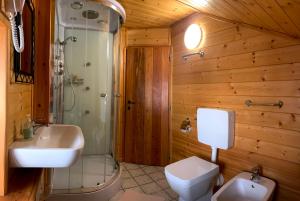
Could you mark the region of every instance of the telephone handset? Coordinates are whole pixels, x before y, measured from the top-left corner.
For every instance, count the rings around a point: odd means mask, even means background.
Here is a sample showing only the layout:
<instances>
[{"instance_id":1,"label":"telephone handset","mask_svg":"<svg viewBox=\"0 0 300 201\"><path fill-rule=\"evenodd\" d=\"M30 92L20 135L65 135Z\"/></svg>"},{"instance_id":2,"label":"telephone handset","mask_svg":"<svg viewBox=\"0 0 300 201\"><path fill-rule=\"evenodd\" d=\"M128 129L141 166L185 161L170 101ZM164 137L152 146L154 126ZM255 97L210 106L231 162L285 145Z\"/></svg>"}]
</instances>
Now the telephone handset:
<instances>
[{"instance_id":1,"label":"telephone handset","mask_svg":"<svg viewBox=\"0 0 300 201\"><path fill-rule=\"evenodd\" d=\"M24 33L23 28L22 13L25 1L26 0L6 0L6 10L9 14L9 18L11 26L12 34L13 45L14 45L16 51L20 53L21 52L24 50ZM19 34L17 31L16 23L15 19L18 13L20 14L20 25L18 26ZM20 37L20 41L19 42L18 36Z\"/></svg>"}]
</instances>

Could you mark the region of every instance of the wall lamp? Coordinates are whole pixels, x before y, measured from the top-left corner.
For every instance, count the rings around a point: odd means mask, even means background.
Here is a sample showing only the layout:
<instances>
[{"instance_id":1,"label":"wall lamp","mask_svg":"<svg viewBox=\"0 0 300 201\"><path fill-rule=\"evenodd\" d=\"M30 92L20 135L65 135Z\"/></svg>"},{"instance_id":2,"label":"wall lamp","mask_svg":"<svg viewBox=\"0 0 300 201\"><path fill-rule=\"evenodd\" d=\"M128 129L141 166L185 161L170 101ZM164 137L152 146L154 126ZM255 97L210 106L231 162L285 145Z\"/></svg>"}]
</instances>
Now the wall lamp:
<instances>
[{"instance_id":1,"label":"wall lamp","mask_svg":"<svg viewBox=\"0 0 300 201\"><path fill-rule=\"evenodd\" d=\"M184 43L186 48L190 50L198 48L201 43L203 34L202 31L201 27L197 24L191 24L186 30L184 36ZM205 56L204 55L204 51L200 51L198 52L187 54L182 56L184 60L188 60L186 59L190 56L198 55L201 57Z\"/></svg>"}]
</instances>

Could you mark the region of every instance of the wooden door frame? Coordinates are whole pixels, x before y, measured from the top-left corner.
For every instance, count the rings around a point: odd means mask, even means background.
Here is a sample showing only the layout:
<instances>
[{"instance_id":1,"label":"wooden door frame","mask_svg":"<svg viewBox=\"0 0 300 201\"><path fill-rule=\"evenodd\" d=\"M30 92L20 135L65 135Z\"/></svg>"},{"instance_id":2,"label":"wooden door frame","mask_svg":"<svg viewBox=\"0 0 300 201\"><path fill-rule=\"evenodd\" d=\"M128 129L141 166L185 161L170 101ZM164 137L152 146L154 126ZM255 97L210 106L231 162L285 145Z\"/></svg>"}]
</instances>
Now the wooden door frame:
<instances>
[{"instance_id":1,"label":"wooden door frame","mask_svg":"<svg viewBox=\"0 0 300 201\"><path fill-rule=\"evenodd\" d=\"M122 61L123 63L122 72L123 84L122 88L123 94L123 98L121 102L120 110L119 110L123 119L123 123L121 129L120 127L121 134L119 134L119 137L121 137L121 143L119 144L121 152L119 156L119 161L123 161L125 157L125 138L126 118L126 101L125 103L126 97L126 74L127 66L126 68L127 60L127 49L131 47L154 47L152 48L159 47L169 47L170 51L169 50L169 55L170 67L168 73L169 73L168 80L168 104L169 110L168 129L168 133L169 153L169 162L170 164L172 158L171 155L172 151L172 147L171 143L172 139L171 124L172 120L171 113L171 106L172 96L171 98L172 92L172 75L172 65L173 67L172 58L172 47L169 43L169 45L129 45L125 44ZM126 38L126 32L125 34L124 38L125 36Z\"/></svg>"},{"instance_id":2,"label":"wooden door frame","mask_svg":"<svg viewBox=\"0 0 300 201\"><path fill-rule=\"evenodd\" d=\"M8 163L7 142L6 128L7 128L6 122L7 123L7 110L6 106L7 102L7 81L10 74L10 54L11 47L10 44L10 27L9 23L7 19L1 11L0 14L0 57L1 55L0 64L0 73L1 77L0 82L0 115L1 113L0 120L0 196L4 196L7 192Z\"/></svg>"}]
</instances>

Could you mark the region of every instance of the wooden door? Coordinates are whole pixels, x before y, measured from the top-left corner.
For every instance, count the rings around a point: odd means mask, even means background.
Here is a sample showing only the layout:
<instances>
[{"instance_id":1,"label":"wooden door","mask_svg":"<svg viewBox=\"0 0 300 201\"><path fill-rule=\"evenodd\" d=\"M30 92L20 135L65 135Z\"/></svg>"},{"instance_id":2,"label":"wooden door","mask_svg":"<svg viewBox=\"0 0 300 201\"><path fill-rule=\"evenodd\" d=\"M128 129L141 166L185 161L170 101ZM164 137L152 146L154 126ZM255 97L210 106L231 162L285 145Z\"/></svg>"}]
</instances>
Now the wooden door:
<instances>
[{"instance_id":1,"label":"wooden door","mask_svg":"<svg viewBox=\"0 0 300 201\"><path fill-rule=\"evenodd\" d=\"M169 47L128 47L127 52L126 79L126 112L124 154L125 162L128 162L151 165L166 165L169 161L169 80L170 72Z\"/></svg>"}]
</instances>

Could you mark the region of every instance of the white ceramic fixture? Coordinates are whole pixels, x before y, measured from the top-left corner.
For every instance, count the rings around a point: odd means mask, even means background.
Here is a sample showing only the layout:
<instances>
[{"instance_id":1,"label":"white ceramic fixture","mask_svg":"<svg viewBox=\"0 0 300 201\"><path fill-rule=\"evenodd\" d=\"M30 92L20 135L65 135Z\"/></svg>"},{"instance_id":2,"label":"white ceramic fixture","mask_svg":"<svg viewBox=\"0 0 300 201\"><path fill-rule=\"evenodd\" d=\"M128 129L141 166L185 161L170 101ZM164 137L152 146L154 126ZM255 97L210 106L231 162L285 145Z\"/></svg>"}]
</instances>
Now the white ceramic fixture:
<instances>
[{"instance_id":1,"label":"white ceramic fixture","mask_svg":"<svg viewBox=\"0 0 300 201\"><path fill-rule=\"evenodd\" d=\"M275 186L275 182L269 179L261 176L259 182L255 182L250 180L251 176L251 173L245 172L239 174L226 183L223 187L216 192L212 197L212 201L268 201L272 200L272 198Z\"/></svg>"},{"instance_id":2,"label":"white ceramic fixture","mask_svg":"<svg viewBox=\"0 0 300 201\"><path fill-rule=\"evenodd\" d=\"M58 168L69 167L74 164L81 154L84 146L84 138L81 130L78 126L68 125L49 125L51 126L38 128L33 138L29 140L16 141L9 147L9 151L10 167L25 167L48 168Z\"/></svg>"},{"instance_id":3,"label":"white ceramic fixture","mask_svg":"<svg viewBox=\"0 0 300 201\"><path fill-rule=\"evenodd\" d=\"M199 200L207 201L211 199L212 193L212 188L217 176L219 172L219 167L215 164L199 158L193 155L192 157L184 159L166 166L165 170L165 174L168 182L173 190L178 193L180 197L179 200L182 201L189 201Z\"/></svg>"},{"instance_id":4,"label":"white ceramic fixture","mask_svg":"<svg viewBox=\"0 0 300 201\"><path fill-rule=\"evenodd\" d=\"M219 174L219 168L216 164L206 161L195 156L188 158L171 164L165 167L165 174L168 182L173 190L179 194L179 201L210 201L212 196L212 190ZM197 111L197 121L198 141L211 146L213 151L212 156L212 161L216 161L217 152L217 148L227 149L233 146L234 126L234 114L232 111L204 108L199 108Z\"/></svg>"}]
</instances>

